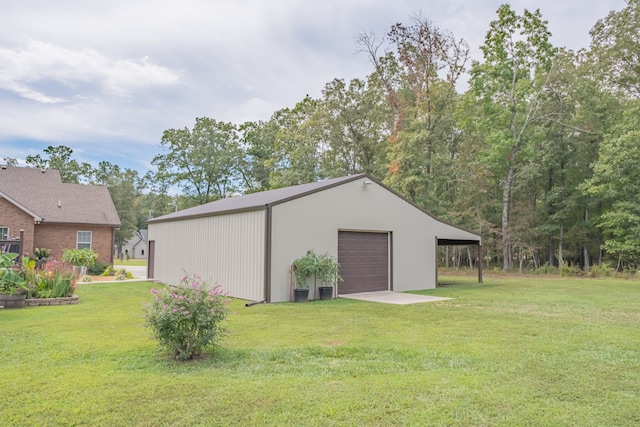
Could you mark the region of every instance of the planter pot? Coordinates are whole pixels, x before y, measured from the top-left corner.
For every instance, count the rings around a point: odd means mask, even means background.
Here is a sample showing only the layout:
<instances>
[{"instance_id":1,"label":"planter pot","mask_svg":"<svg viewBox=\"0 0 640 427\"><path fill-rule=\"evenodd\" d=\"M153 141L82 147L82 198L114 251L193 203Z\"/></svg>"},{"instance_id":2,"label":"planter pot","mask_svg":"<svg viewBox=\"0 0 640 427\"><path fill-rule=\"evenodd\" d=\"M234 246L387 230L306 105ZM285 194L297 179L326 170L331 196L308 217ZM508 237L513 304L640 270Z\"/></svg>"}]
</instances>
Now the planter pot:
<instances>
[{"instance_id":1,"label":"planter pot","mask_svg":"<svg viewBox=\"0 0 640 427\"><path fill-rule=\"evenodd\" d=\"M20 295L0 295L0 306L7 308L22 308L25 306L26 294L22 294Z\"/></svg>"},{"instance_id":2,"label":"planter pot","mask_svg":"<svg viewBox=\"0 0 640 427\"><path fill-rule=\"evenodd\" d=\"M328 300L333 299L333 287L320 287L318 288L319 292L319 299L322 300Z\"/></svg>"},{"instance_id":3,"label":"planter pot","mask_svg":"<svg viewBox=\"0 0 640 427\"><path fill-rule=\"evenodd\" d=\"M294 302L307 302L308 300L309 289L294 289Z\"/></svg>"}]
</instances>

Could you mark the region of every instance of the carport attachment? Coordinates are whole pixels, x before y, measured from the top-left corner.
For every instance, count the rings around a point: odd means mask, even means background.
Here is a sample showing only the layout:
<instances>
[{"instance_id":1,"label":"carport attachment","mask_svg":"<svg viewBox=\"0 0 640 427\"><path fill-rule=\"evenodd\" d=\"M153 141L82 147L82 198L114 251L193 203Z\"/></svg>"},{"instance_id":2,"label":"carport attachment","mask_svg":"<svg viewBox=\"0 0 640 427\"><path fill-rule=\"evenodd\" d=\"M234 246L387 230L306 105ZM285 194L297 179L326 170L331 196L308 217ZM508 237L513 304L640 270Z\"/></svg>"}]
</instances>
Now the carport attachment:
<instances>
[{"instance_id":1,"label":"carport attachment","mask_svg":"<svg viewBox=\"0 0 640 427\"><path fill-rule=\"evenodd\" d=\"M468 245L478 246L478 258L477 262L478 274L478 283L483 283L483 273L482 268L483 262L482 245L480 240L449 239L441 239L436 237L437 246L470 246ZM437 282L437 259L436 261L436 284Z\"/></svg>"}]
</instances>

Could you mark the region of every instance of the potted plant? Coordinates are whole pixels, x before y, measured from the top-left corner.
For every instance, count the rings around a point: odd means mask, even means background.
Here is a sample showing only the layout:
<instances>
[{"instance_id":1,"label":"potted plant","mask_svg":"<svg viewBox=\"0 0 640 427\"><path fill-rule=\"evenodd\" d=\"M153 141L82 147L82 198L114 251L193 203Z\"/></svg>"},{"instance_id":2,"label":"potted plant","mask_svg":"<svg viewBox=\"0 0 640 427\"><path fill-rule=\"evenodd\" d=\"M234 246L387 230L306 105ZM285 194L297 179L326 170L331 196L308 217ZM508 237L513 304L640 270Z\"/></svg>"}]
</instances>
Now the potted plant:
<instances>
[{"instance_id":1,"label":"potted plant","mask_svg":"<svg viewBox=\"0 0 640 427\"><path fill-rule=\"evenodd\" d=\"M26 296L27 287L25 279L14 270L14 259L19 255L15 253L6 253L0 255L0 306L7 308L20 308L24 307Z\"/></svg>"},{"instance_id":2,"label":"potted plant","mask_svg":"<svg viewBox=\"0 0 640 427\"><path fill-rule=\"evenodd\" d=\"M308 300L309 286L308 280L315 273L317 260L316 254L312 250L308 250L304 256L293 261L292 265L295 282L294 291L294 302L305 302Z\"/></svg>"},{"instance_id":3,"label":"potted plant","mask_svg":"<svg viewBox=\"0 0 640 427\"><path fill-rule=\"evenodd\" d=\"M334 287L338 282L343 280L339 273L340 266L335 257L327 253L326 253L317 257L316 272L317 278L320 282L319 293L319 298L322 300L333 299Z\"/></svg>"}]
</instances>

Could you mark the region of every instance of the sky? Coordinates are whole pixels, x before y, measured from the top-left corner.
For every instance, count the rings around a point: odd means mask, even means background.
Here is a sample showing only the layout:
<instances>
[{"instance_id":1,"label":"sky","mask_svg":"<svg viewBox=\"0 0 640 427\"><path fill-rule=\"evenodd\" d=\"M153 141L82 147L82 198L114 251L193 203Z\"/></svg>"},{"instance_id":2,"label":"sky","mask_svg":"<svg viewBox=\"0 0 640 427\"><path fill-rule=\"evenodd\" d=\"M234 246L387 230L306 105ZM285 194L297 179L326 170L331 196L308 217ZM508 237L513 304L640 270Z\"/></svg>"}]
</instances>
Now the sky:
<instances>
[{"instance_id":1,"label":"sky","mask_svg":"<svg viewBox=\"0 0 640 427\"><path fill-rule=\"evenodd\" d=\"M95 165L102 160L144 173L155 168L150 164L155 155L163 153L160 143L164 129L192 128L198 116L239 124L249 121L268 120L275 111L293 106L307 96L320 97L323 87L333 79L364 78L373 71L367 56L358 52L357 35L370 31L382 37L394 22L408 23L417 13L431 20L435 26L469 42L472 59L482 60L480 48L491 21L497 19L496 10L505 1L481 0L179 0L0 0L0 164L5 156L17 159L21 165L28 155L42 154L45 147L63 145L73 148L73 159ZM611 11L624 9L625 0L605 0L587 3L583 0L510 1L511 8L521 15L525 9L540 9L551 33L554 46L576 50L590 47L589 29Z\"/></svg>"}]
</instances>

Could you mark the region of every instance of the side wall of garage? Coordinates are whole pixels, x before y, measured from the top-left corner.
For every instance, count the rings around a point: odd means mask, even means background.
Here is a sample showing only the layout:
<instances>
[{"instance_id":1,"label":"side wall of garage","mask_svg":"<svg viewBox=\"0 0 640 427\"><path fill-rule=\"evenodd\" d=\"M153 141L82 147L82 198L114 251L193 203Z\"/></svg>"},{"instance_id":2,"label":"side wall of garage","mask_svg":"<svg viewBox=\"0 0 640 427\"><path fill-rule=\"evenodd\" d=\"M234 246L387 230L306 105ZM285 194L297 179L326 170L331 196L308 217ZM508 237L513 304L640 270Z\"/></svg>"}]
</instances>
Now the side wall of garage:
<instances>
[{"instance_id":1,"label":"side wall of garage","mask_svg":"<svg viewBox=\"0 0 640 427\"><path fill-rule=\"evenodd\" d=\"M154 240L154 278L164 283L175 285L185 273L196 274L213 283L218 282L234 297L251 300L260 300L264 298L265 234L265 210L258 210L231 214L156 223L149 223L149 240Z\"/></svg>"}]
</instances>

